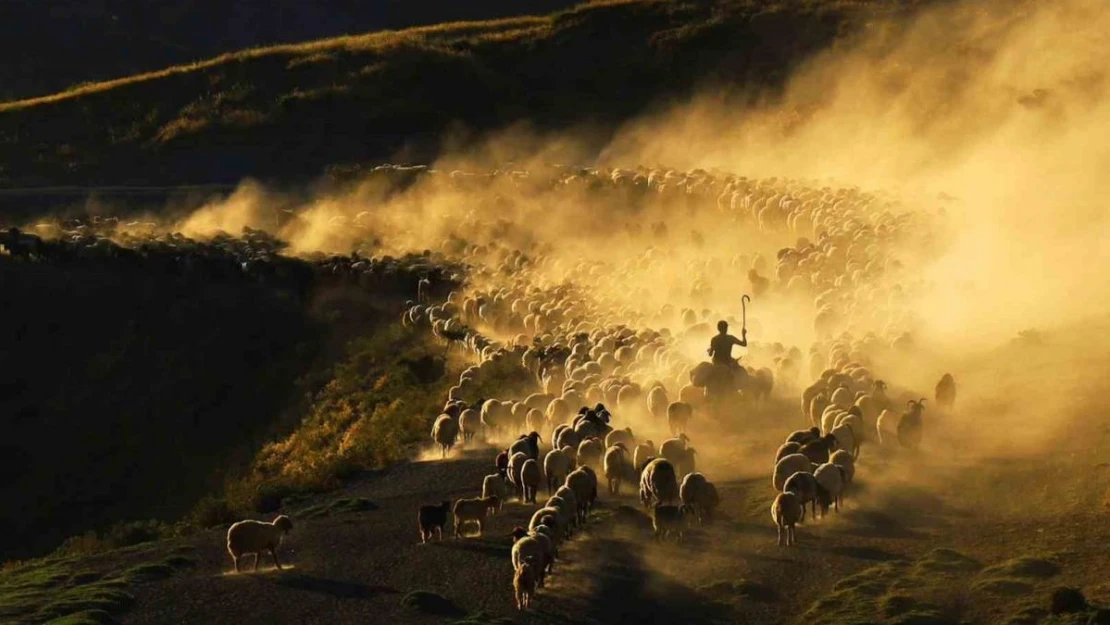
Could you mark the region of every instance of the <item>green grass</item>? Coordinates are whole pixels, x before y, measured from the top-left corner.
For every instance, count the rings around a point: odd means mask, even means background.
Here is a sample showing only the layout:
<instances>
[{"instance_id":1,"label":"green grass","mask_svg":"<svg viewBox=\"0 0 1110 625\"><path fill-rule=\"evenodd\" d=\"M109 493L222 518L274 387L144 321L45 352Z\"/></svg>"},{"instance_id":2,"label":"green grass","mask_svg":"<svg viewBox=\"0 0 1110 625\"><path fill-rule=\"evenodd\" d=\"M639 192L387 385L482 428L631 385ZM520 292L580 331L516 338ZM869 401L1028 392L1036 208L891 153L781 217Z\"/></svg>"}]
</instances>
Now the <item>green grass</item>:
<instances>
[{"instance_id":1,"label":"green grass","mask_svg":"<svg viewBox=\"0 0 1110 625\"><path fill-rule=\"evenodd\" d=\"M48 621L45 625L107 625L115 622L110 613L104 610L97 609L93 609L71 614Z\"/></svg>"},{"instance_id":2,"label":"green grass","mask_svg":"<svg viewBox=\"0 0 1110 625\"><path fill-rule=\"evenodd\" d=\"M304 509L295 514L295 517L309 519L342 514L376 510L377 505L363 498L347 498L345 499L338 499L326 504L321 504Z\"/></svg>"},{"instance_id":3,"label":"green grass","mask_svg":"<svg viewBox=\"0 0 1110 625\"><path fill-rule=\"evenodd\" d=\"M1019 557L987 568L982 571L981 575L985 577L1008 577L1032 579L1048 579L1060 573L1060 565L1053 558L1035 557Z\"/></svg>"},{"instance_id":4,"label":"green grass","mask_svg":"<svg viewBox=\"0 0 1110 625\"><path fill-rule=\"evenodd\" d=\"M976 591L988 593L995 595L1006 596L1013 596L1017 597L1026 595L1034 590L1034 586L1028 582L1018 579L1000 578L987 578L975 582L972 587Z\"/></svg>"}]
</instances>

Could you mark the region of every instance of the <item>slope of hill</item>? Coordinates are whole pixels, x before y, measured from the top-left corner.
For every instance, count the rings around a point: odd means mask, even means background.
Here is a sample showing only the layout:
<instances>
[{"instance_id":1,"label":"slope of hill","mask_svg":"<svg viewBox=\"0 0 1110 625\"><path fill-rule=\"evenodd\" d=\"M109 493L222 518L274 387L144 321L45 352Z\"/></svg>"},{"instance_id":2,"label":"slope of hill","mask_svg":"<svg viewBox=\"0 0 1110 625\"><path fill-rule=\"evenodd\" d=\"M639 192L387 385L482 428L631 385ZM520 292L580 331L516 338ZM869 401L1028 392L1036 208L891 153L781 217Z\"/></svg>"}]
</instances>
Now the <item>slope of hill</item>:
<instances>
[{"instance_id":1,"label":"slope of hill","mask_svg":"<svg viewBox=\"0 0 1110 625\"><path fill-rule=\"evenodd\" d=\"M717 2L630 0L586 5L548 16L450 24L254 49L114 81L88 85L50 96L0 105L0 186L24 186L233 182L248 174L264 178L312 178L327 164L388 157L404 147L408 156L432 156L446 128L489 129L525 119L544 128L621 119L708 81L722 81L756 90L778 86L799 62L826 47L864 20L912 9L916 2L893 4L879 1L782 3L763 0Z\"/></svg>"},{"instance_id":2,"label":"slope of hill","mask_svg":"<svg viewBox=\"0 0 1110 625\"><path fill-rule=\"evenodd\" d=\"M6 60L0 67L0 99L6 100L48 94L81 83L118 77L250 47L307 40L352 33L401 28L447 21L492 19L530 14L543 14L573 5L575 0L473 0L466 2L435 2L427 0L318 0L310 3L293 0L190 0L179 2L143 2L132 0L56 0L48 3L29 0L9 0L0 4L0 56Z\"/></svg>"}]
</instances>

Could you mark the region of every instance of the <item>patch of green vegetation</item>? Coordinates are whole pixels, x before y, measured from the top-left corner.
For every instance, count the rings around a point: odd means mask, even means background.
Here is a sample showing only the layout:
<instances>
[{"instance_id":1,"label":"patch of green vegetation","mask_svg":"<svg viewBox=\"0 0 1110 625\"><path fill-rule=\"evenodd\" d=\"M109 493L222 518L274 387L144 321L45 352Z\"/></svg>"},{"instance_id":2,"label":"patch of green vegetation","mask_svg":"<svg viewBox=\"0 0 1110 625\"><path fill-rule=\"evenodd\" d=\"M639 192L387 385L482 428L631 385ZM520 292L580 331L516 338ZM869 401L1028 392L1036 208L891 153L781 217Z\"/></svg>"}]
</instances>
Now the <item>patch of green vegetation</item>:
<instances>
[{"instance_id":1,"label":"patch of green vegetation","mask_svg":"<svg viewBox=\"0 0 1110 625\"><path fill-rule=\"evenodd\" d=\"M774 588L760 582L744 579L734 581L721 580L699 587L699 592L715 600L722 601L748 600L762 602L774 602L779 600L780 596Z\"/></svg>"},{"instance_id":2,"label":"patch of green vegetation","mask_svg":"<svg viewBox=\"0 0 1110 625\"><path fill-rule=\"evenodd\" d=\"M76 613L94 610L104 611L110 613L118 613L129 607L134 602L134 597L120 587L126 586L126 582L113 582L109 581L79 586L70 588L53 598L38 611L37 615L43 619L48 620Z\"/></svg>"},{"instance_id":3,"label":"patch of green vegetation","mask_svg":"<svg viewBox=\"0 0 1110 625\"><path fill-rule=\"evenodd\" d=\"M1024 556L993 565L983 570L981 574L984 577L1006 577L1040 579L1046 579L1057 575L1060 571L1060 565L1052 559Z\"/></svg>"},{"instance_id":4,"label":"patch of green vegetation","mask_svg":"<svg viewBox=\"0 0 1110 625\"><path fill-rule=\"evenodd\" d=\"M996 595L1009 596L1020 596L1028 594L1034 590L1034 586L1028 582L1018 579L1000 578L987 578L976 581L971 588L977 591L984 592Z\"/></svg>"},{"instance_id":5,"label":"patch of green vegetation","mask_svg":"<svg viewBox=\"0 0 1110 625\"><path fill-rule=\"evenodd\" d=\"M429 614L443 616L461 616L466 613L452 601L443 595L425 590L416 590L405 595L401 601L401 606Z\"/></svg>"},{"instance_id":6,"label":"patch of green vegetation","mask_svg":"<svg viewBox=\"0 0 1110 625\"><path fill-rule=\"evenodd\" d=\"M44 625L107 625L116 622L107 611L94 609L71 614L49 621Z\"/></svg>"},{"instance_id":7,"label":"patch of green vegetation","mask_svg":"<svg viewBox=\"0 0 1110 625\"><path fill-rule=\"evenodd\" d=\"M334 515L376 510L378 506L372 502L364 498L346 498L344 499L338 499L326 504L321 504L307 508L294 515L299 518L310 519Z\"/></svg>"},{"instance_id":8,"label":"patch of green vegetation","mask_svg":"<svg viewBox=\"0 0 1110 625\"><path fill-rule=\"evenodd\" d=\"M1007 618L1003 625L1037 625L1044 618L1048 615L1048 611L1042 607L1036 606L1025 606L1012 615Z\"/></svg>"},{"instance_id":9,"label":"patch of green vegetation","mask_svg":"<svg viewBox=\"0 0 1110 625\"><path fill-rule=\"evenodd\" d=\"M172 576L175 572L175 568L165 563L145 563L133 567L123 572L118 578L130 584L140 584L165 579Z\"/></svg>"},{"instance_id":10,"label":"patch of green vegetation","mask_svg":"<svg viewBox=\"0 0 1110 625\"><path fill-rule=\"evenodd\" d=\"M938 548L931 551L916 562L916 567L923 571L952 574L971 573L981 569L982 565L977 561L952 549Z\"/></svg>"}]
</instances>

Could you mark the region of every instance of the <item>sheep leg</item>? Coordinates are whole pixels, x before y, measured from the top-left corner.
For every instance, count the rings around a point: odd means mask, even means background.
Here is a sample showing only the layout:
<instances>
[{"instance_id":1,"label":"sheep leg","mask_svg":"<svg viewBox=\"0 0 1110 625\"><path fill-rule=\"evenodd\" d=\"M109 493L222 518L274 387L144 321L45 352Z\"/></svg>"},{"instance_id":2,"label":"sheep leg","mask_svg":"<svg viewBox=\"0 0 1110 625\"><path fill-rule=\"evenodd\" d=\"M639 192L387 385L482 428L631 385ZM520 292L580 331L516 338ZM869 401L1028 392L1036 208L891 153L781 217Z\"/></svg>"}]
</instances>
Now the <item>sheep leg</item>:
<instances>
[{"instance_id":1,"label":"sheep leg","mask_svg":"<svg viewBox=\"0 0 1110 625\"><path fill-rule=\"evenodd\" d=\"M257 551L255 554L254 552L254 561L253 570L256 571L258 570L260 555Z\"/></svg>"},{"instance_id":2,"label":"sheep leg","mask_svg":"<svg viewBox=\"0 0 1110 625\"><path fill-rule=\"evenodd\" d=\"M801 506L801 510L800 521L804 521L805 519L806 509L804 503Z\"/></svg>"},{"instance_id":3,"label":"sheep leg","mask_svg":"<svg viewBox=\"0 0 1110 625\"><path fill-rule=\"evenodd\" d=\"M783 532L783 527L780 523L777 527L777 546L783 546L784 539Z\"/></svg>"},{"instance_id":4,"label":"sheep leg","mask_svg":"<svg viewBox=\"0 0 1110 625\"><path fill-rule=\"evenodd\" d=\"M483 524L481 519L477 519L478 531L478 535L480 538L483 534Z\"/></svg>"},{"instance_id":5,"label":"sheep leg","mask_svg":"<svg viewBox=\"0 0 1110 625\"><path fill-rule=\"evenodd\" d=\"M280 571L282 568L281 564L274 548L270 548L270 552L274 561L276 569Z\"/></svg>"},{"instance_id":6,"label":"sheep leg","mask_svg":"<svg viewBox=\"0 0 1110 625\"><path fill-rule=\"evenodd\" d=\"M238 573L240 572L239 557L234 555L233 556L233 560L235 568L235 572Z\"/></svg>"}]
</instances>

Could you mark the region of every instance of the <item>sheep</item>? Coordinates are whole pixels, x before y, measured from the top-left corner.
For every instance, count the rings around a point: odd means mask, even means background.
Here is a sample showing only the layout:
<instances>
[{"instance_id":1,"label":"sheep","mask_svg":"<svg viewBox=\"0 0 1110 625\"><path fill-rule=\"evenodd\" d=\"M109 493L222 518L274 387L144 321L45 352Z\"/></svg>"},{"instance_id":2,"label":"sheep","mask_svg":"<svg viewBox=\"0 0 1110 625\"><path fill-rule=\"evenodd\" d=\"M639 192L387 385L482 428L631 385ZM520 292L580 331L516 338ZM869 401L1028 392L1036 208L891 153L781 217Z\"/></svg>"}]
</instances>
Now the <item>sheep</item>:
<instances>
[{"instance_id":1,"label":"sheep","mask_svg":"<svg viewBox=\"0 0 1110 625\"><path fill-rule=\"evenodd\" d=\"M535 459L528 459L523 465L521 469L521 484L524 495L524 501L527 503L535 503L537 491L541 480L541 472L539 464Z\"/></svg>"},{"instance_id":2,"label":"sheep","mask_svg":"<svg viewBox=\"0 0 1110 625\"><path fill-rule=\"evenodd\" d=\"M538 409L532 408L526 413L525 422L526 427L531 430L536 431L544 429L547 425L545 418L544 413Z\"/></svg>"},{"instance_id":3,"label":"sheep","mask_svg":"<svg viewBox=\"0 0 1110 625\"><path fill-rule=\"evenodd\" d=\"M509 465L507 474L510 482L515 488L518 499L524 501L524 493L523 484L521 478L521 472L525 463L531 459L523 452L517 452L510 457Z\"/></svg>"},{"instance_id":4,"label":"sheep","mask_svg":"<svg viewBox=\"0 0 1110 625\"><path fill-rule=\"evenodd\" d=\"M510 457L507 450L499 452L495 459L495 467L499 472L507 475Z\"/></svg>"},{"instance_id":5,"label":"sheep","mask_svg":"<svg viewBox=\"0 0 1110 625\"><path fill-rule=\"evenodd\" d=\"M801 445L797 442L791 441L786 443L785 443L779 447L776 453L775 460L776 463L784 457L793 454L800 453Z\"/></svg>"},{"instance_id":6,"label":"sheep","mask_svg":"<svg viewBox=\"0 0 1110 625\"><path fill-rule=\"evenodd\" d=\"M465 443L471 442L482 427L480 411L472 408L467 408L460 413L459 420L459 427Z\"/></svg>"},{"instance_id":7,"label":"sheep","mask_svg":"<svg viewBox=\"0 0 1110 625\"><path fill-rule=\"evenodd\" d=\"M778 494L772 504L771 514L777 528L778 538L776 543L780 546L792 546L796 544L795 525L801 518L803 510L797 496L792 491Z\"/></svg>"},{"instance_id":8,"label":"sheep","mask_svg":"<svg viewBox=\"0 0 1110 625\"><path fill-rule=\"evenodd\" d=\"M459 432L459 426L457 421L449 415L445 414L441 414L436 420L433 427L431 435L433 439L441 448L441 457L446 458L450 450L454 445Z\"/></svg>"},{"instance_id":9,"label":"sheep","mask_svg":"<svg viewBox=\"0 0 1110 625\"><path fill-rule=\"evenodd\" d=\"M897 427L897 438L902 447L914 451L918 449L922 436L922 415L925 399L923 398L917 401L909 400L908 405L908 410L900 416Z\"/></svg>"},{"instance_id":10,"label":"sheep","mask_svg":"<svg viewBox=\"0 0 1110 625\"><path fill-rule=\"evenodd\" d=\"M579 444L577 452L577 461L580 466L588 466L592 468L600 467L601 459L604 452L601 441L597 438L592 437L584 440Z\"/></svg>"},{"instance_id":11,"label":"sheep","mask_svg":"<svg viewBox=\"0 0 1110 625\"><path fill-rule=\"evenodd\" d=\"M633 465L637 472L641 472L648 458L656 456L656 452L654 444L650 439L638 445L637 445L633 453Z\"/></svg>"},{"instance_id":12,"label":"sheep","mask_svg":"<svg viewBox=\"0 0 1110 625\"><path fill-rule=\"evenodd\" d=\"M455 502L452 510L454 517L454 538L460 538L463 524L470 522L476 522L478 526L478 537L483 534L483 521L490 510L500 507L500 500L495 496L481 498L467 499L460 499Z\"/></svg>"},{"instance_id":13,"label":"sheep","mask_svg":"<svg viewBox=\"0 0 1110 625\"><path fill-rule=\"evenodd\" d=\"M607 449L603 459L603 470L608 482L609 494L619 496L621 481L628 478L633 471L628 459L628 453L623 443L618 442Z\"/></svg>"},{"instance_id":14,"label":"sheep","mask_svg":"<svg viewBox=\"0 0 1110 625\"><path fill-rule=\"evenodd\" d=\"M693 410L692 405L686 402L679 401L668 404L667 411L668 424L673 437L685 433L689 422L693 415Z\"/></svg>"},{"instance_id":15,"label":"sheep","mask_svg":"<svg viewBox=\"0 0 1110 625\"><path fill-rule=\"evenodd\" d=\"M626 428L622 430L614 430L605 437L605 442L604 444L607 449L612 447L618 443L622 443L626 447L630 447L635 444L635 440L631 428Z\"/></svg>"},{"instance_id":16,"label":"sheep","mask_svg":"<svg viewBox=\"0 0 1110 625\"><path fill-rule=\"evenodd\" d=\"M787 443L793 442L798 444L799 446L818 439L821 437L821 430L817 427L812 427L806 430L799 430L792 433L786 440Z\"/></svg>"},{"instance_id":17,"label":"sheep","mask_svg":"<svg viewBox=\"0 0 1110 625\"><path fill-rule=\"evenodd\" d=\"M443 528L446 524L448 515L452 505L450 501L444 500L440 505L423 505L419 508L418 517L418 525L420 532L422 544L432 537L433 529L437 533L440 540L442 540L442 532Z\"/></svg>"},{"instance_id":18,"label":"sheep","mask_svg":"<svg viewBox=\"0 0 1110 625\"><path fill-rule=\"evenodd\" d=\"M580 467L568 475L565 483L575 494L578 513L578 523L585 523L591 505L596 496L596 481L592 480L585 467Z\"/></svg>"},{"instance_id":19,"label":"sheep","mask_svg":"<svg viewBox=\"0 0 1110 625\"><path fill-rule=\"evenodd\" d=\"M816 519L816 509L818 497L818 484L815 477L812 474L803 472L797 472L787 479L783 487L783 492L793 492L802 508L800 520L805 520L805 505L810 502L813 519Z\"/></svg>"},{"instance_id":20,"label":"sheep","mask_svg":"<svg viewBox=\"0 0 1110 625\"><path fill-rule=\"evenodd\" d=\"M880 413L876 421L876 430L878 441L880 446L889 446L893 444L897 436L897 428L895 416L889 409L883 409Z\"/></svg>"},{"instance_id":21,"label":"sheep","mask_svg":"<svg viewBox=\"0 0 1110 625\"><path fill-rule=\"evenodd\" d=\"M550 574L553 570L555 560L558 556L559 535L555 528L545 524L541 523L530 530L530 535L537 538L545 548L547 559L547 564L546 573Z\"/></svg>"},{"instance_id":22,"label":"sheep","mask_svg":"<svg viewBox=\"0 0 1110 625\"><path fill-rule=\"evenodd\" d=\"M497 511L502 511L505 499L507 498L508 492L506 481L504 474L499 472L499 473L485 476L483 480L482 493L482 498L496 497L498 502Z\"/></svg>"},{"instance_id":23,"label":"sheep","mask_svg":"<svg viewBox=\"0 0 1110 625\"><path fill-rule=\"evenodd\" d=\"M282 570L276 551L281 545L284 535L291 531L293 527L290 518L284 515L280 515L271 522L265 522L253 520L246 520L235 523L227 530L227 549L233 560L236 573L240 572L239 560L242 555L249 554L254 554L254 563L253 570L258 571L260 555L264 552L270 552L277 570Z\"/></svg>"},{"instance_id":24,"label":"sheep","mask_svg":"<svg viewBox=\"0 0 1110 625\"><path fill-rule=\"evenodd\" d=\"M554 496L562 499L569 505L572 512L570 521L567 527L568 536L572 528L578 526L578 513L577 515L578 506L577 497L574 491L570 487L563 485L558 488Z\"/></svg>"},{"instance_id":25,"label":"sheep","mask_svg":"<svg viewBox=\"0 0 1110 625\"><path fill-rule=\"evenodd\" d=\"M830 434L835 440L835 448L830 446L830 452L836 449L847 451L854 457L858 457L859 451L859 445L853 429L850 424L845 422L833 428Z\"/></svg>"},{"instance_id":26,"label":"sheep","mask_svg":"<svg viewBox=\"0 0 1110 625\"><path fill-rule=\"evenodd\" d=\"M778 492L782 491L785 481L796 472L813 473L814 465L807 456L800 454L793 454L783 458L776 463L773 474L773 483L774 489Z\"/></svg>"},{"instance_id":27,"label":"sheep","mask_svg":"<svg viewBox=\"0 0 1110 625\"><path fill-rule=\"evenodd\" d=\"M700 525L711 521L713 513L719 504L719 497L714 485L707 480L702 473L689 473L683 480L679 488L681 502L695 514Z\"/></svg>"},{"instance_id":28,"label":"sheep","mask_svg":"<svg viewBox=\"0 0 1110 625\"><path fill-rule=\"evenodd\" d=\"M571 457L568 452L561 449L553 449L544 456L543 467L548 489L548 495L551 495L558 486L563 483L566 477L572 469L573 462Z\"/></svg>"},{"instance_id":29,"label":"sheep","mask_svg":"<svg viewBox=\"0 0 1110 625\"><path fill-rule=\"evenodd\" d=\"M536 588L537 582L534 570L535 563L530 556L515 570L513 581L514 593L518 610L523 611L529 607Z\"/></svg>"},{"instance_id":30,"label":"sheep","mask_svg":"<svg viewBox=\"0 0 1110 625\"><path fill-rule=\"evenodd\" d=\"M845 480L845 484L850 484L854 478L855 466L855 459L851 454L844 450L838 450L831 455L829 462L839 467L843 470Z\"/></svg>"},{"instance_id":31,"label":"sheep","mask_svg":"<svg viewBox=\"0 0 1110 625\"><path fill-rule=\"evenodd\" d=\"M689 510L686 506L665 505L658 503L653 507L652 519L655 539L660 542L667 537L672 535L676 536L676 542L682 541L687 522L686 518Z\"/></svg>"},{"instance_id":32,"label":"sheep","mask_svg":"<svg viewBox=\"0 0 1110 625\"><path fill-rule=\"evenodd\" d=\"M952 410L956 396L956 386L953 378L951 374L945 373L935 386L935 400L940 408L946 410Z\"/></svg>"},{"instance_id":33,"label":"sheep","mask_svg":"<svg viewBox=\"0 0 1110 625\"><path fill-rule=\"evenodd\" d=\"M512 455L519 452L524 453L530 458L535 460L539 460L539 442L542 442L542 438L538 432L533 431L526 435L523 435L509 447L508 454Z\"/></svg>"},{"instance_id":34,"label":"sheep","mask_svg":"<svg viewBox=\"0 0 1110 625\"><path fill-rule=\"evenodd\" d=\"M640 478L640 499L643 506L648 508L653 503L664 503L679 500L679 490L674 465L664 458L653 458L646 463Z\"/></svg>"},{"instance_id":35,"label":"sheep","mask_svg":"<svg viewBox=\"0 0 1110 625\"><path fill-rule=\"evenodd\" d=\"M528 531L518 525L510 534L514 541L511 553L511 560L514 571L520 569L521 565L529 561L536 564L536 585L540 588L544 588L544 571L546 565L543 545L540 541L528 535Z\"/></svg>"},{"instance_id":36,"label":"sheep","mask_svg":"<svg viewBox=\"0 0 1110 625\"><path fill-rule=\"evenodd\" d=\"M816 441L813 441L802 446L799 452L804 455L813 463L820 464L827 462L831 452L837 448L837 438L831 433L822 437Z\"/></svg>"},{"instance_id":37,"label":"sheep","mask_svg":"<svg viewBox=\"0 0 1110 625\"><path fill-rule=\"evenodd\" d=\"M646 398L649 413L654 417L661 420L667 413L669 404L666 390L661 384L651 387Z\"/></svg>"},{"instance_id":38,"label":"sheep","mask_svg":"<svg viewBox=\"0 0 1110 625\"><path fill-rule=\"evenodd\" d=\"M818 467L813 474L818 484L818 498L821 507L822 517L827 514L829 506L833 505L835 510L839 513L839 507L842 500L842 493L845 480L844 471L841 467L830 463L825 463Z\"/></svg>"},{"instance_id":39,"label":"sheep","mask_svg":"<svg viewBox=\"0 0 1110 625\"><path fill-rule=\"evenodd\" d=\"M529 526L530 531L541 525L547 525L553 528L559 533L567 536L567 529L568 525L564 520L566 515L566 511L557 506L565 505L558 502L553 502L558 505L546 506L537 510L530 519Z\"/></svg>"}]
</instances>

